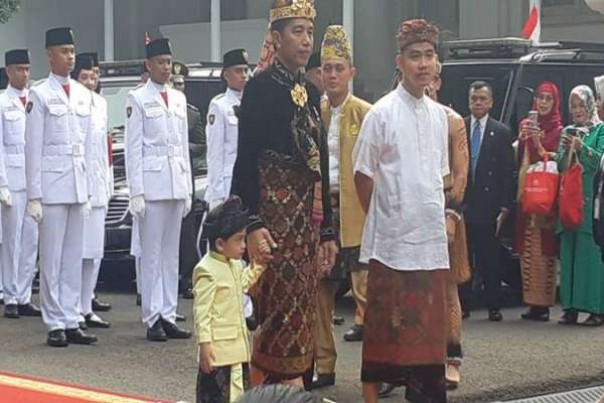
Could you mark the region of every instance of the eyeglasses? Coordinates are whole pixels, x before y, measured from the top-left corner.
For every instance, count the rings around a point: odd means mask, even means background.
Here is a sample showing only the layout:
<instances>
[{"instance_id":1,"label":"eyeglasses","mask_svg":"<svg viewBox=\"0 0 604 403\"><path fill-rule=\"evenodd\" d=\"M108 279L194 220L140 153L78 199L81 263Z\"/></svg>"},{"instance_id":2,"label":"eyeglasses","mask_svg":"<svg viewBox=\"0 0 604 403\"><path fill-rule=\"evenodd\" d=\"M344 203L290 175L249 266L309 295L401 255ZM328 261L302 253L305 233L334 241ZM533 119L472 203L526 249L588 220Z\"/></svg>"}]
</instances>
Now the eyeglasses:
<instances>
[{"instance_id":1,"label":"eyeglasses","mask_svg":"<svg viewBox=\"0 0 604 403\"><path fill-rule=\"evenodd\" d=\"M552 102L554 101L554 97L552 95L545 93L543 93L536 96L535 97L536 100L546 102Z\"/></svg>"}]
</instances>

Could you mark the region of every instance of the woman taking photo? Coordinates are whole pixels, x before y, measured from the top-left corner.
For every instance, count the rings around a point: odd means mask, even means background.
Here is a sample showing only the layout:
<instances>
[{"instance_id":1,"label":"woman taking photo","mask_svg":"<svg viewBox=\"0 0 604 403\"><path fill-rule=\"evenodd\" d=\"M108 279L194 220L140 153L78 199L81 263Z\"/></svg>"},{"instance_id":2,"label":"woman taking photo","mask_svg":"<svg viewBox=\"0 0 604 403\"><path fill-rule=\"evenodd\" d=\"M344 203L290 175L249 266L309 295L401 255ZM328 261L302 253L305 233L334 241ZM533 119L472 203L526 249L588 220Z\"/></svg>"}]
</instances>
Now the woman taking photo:
<instances>
[{"instance_id":1,"label":"woman taking photo","mask_svg":"<svg viewBox=\"0 0 604 403\"><path fill-rule=\"evenodd\" d=\"M557 241L555 233L555 216L536 216L523 214L521 204L518 209L517 232L517 249L521 257L521 269L523 285L523 302L530 307L521 317L526 320L543 321L549 321L549 308L555 304L556 296L556 273ZM558 147L563 127L560 109L560 97L558 88L553 82L546 81L537 86L533 107L538 113L537 124L526 119L521 123L518 150L520 165L524 167L542 160L547 156L553 157Z\"/></svg>"},{"instance_id":2,"label":"woman taking photo","mask_svg":"<svg viewBox=\"0 0 604 403\"><path fill-rule=\"evenodd\" d=\"M595 98L591 89L587 86L581 85L571 91L569 102L573 123L564 130L558 151L557 160L561 171L567 169L568 153L574 149L578 161L583 167L582 175L584 203L583 222L580 227L574 230L568 230L559 225L560 239L561 281L561 297L564 314L559 321L560 324L577 324L579 312L586 312L591 315L581 324L585 326L600 326L604 324L604 266L601 259L601 253L592 236L593 212L593 202L594 194L592 185L604 150L604 127L597 115Z\"/></svg>"}]
</instances>

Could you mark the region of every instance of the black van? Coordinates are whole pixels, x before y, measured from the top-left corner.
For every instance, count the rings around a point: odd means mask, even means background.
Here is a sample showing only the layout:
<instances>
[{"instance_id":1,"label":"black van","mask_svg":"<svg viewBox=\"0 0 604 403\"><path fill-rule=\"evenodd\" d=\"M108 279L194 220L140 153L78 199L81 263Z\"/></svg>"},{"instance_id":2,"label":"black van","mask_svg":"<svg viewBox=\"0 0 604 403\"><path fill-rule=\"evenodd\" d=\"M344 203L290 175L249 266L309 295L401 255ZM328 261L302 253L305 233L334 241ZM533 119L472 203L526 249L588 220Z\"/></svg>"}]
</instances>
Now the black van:
<instances>
[{"instance_id":1,"label":"black van","mask_svg":"<svg viewBox=\"0 0 604 403\"><path fill-rule=\"evenodd\" d=\"M469 116L468 97L469 86L473 81L480 80L488 82L493 87L494 103L491 116L511 127L513 132L517 133L520 121L525 118L532 106L534 91L539 84L546 80L556 83L560 89L562 115L565 124L570 123L568 100L571 91L576 85L584 84L594 88L594 77L604 74L604 44L575 42L561 42L545 43L535 46L531 41L517 38L453 41L444 43L442 51L444 61L442 75L443 84L439 97L440 102L451 107L464 116ZM520 289L521 283L518 257L513 250L513 230L511 227L502 241L502 262L505 266L504 281L513 288ZM513 224L512 219L508 224Z\"/></svg>"}]
</instances>

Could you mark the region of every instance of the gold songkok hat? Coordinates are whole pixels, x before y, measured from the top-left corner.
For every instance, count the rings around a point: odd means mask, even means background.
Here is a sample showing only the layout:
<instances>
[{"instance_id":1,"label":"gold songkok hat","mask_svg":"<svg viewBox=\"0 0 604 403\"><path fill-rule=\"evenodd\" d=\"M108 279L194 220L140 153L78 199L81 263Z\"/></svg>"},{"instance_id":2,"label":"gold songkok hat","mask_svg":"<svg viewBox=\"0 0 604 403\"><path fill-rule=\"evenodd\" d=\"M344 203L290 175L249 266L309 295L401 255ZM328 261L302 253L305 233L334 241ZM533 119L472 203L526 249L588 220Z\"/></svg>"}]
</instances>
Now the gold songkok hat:
<instances>
[{"instance_id":1,"label":"gold songkok hat","mask_svg":"<svg viewBox=\"0 0 604 403\"><path fill-rule=\"evenodd\" d=\"M415 19L402 22L399 27L396 37L399 48L401 50L412 44L420 42L426 42L430 43L436 47L438 47L439 37L439 29L434 25L429 24L425 19Z\"/></svg>"},{"instance_id":2,"label":"gold songkok hat","mask_svg":"<svg viewBox=\"0 0 604 403\"><path fill-rule=\"evenodd\" d=\"M352 63L353 56L352 55L352 47L347 34L343 26L339 25L332 25L327 27L322 44L321 53L321 57L322 61L338 58L346 60Z\"/></svg>"},{"instance_id":3,"label":"gold songkok hat","mask_svg":"<svg viewBox=\"0 0 604 403\"><path fill-rule=\"evenodd\" d=\"M314 20L316 16L316 10L314 6L314 0L275 0L270 11L270 22L271 24L278 20L294 18L305 18Z\"/></svg>"}]
</instances>

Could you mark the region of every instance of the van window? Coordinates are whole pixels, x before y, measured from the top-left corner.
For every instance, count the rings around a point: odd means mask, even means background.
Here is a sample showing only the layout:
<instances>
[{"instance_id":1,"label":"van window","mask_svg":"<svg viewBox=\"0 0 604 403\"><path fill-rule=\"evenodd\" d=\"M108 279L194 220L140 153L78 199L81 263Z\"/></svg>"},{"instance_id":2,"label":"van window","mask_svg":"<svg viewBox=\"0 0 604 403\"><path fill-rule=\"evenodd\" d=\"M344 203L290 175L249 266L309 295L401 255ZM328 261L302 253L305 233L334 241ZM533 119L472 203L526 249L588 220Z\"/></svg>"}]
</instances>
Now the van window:
<instances>
[{"instance_id":1,"label":"van window","mask_svg":"<svg viewBox=\"0 0 604 403\"><path fill-rule=\"evenodd\" d=\"M441 75L443 83L439 97L439 101L444 104L450 106L464 117L470 114L468 103L469 87L475 81L486 81L493 87L494 105L490 115L497 120L501 120L505 100L518 65L510 64L445 64Z\"/></svg>"}]
</instances>

